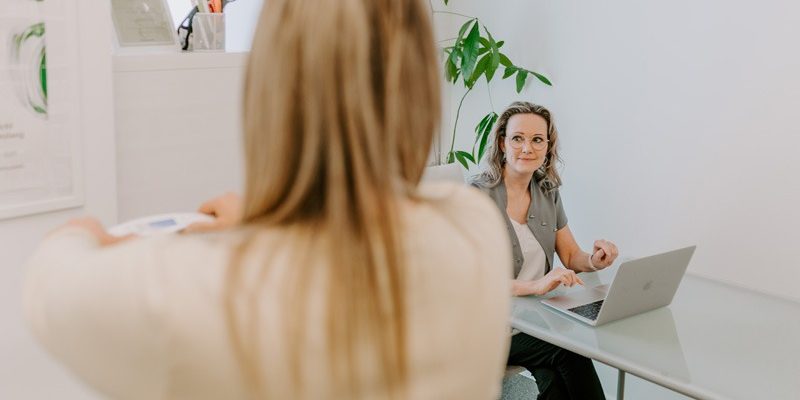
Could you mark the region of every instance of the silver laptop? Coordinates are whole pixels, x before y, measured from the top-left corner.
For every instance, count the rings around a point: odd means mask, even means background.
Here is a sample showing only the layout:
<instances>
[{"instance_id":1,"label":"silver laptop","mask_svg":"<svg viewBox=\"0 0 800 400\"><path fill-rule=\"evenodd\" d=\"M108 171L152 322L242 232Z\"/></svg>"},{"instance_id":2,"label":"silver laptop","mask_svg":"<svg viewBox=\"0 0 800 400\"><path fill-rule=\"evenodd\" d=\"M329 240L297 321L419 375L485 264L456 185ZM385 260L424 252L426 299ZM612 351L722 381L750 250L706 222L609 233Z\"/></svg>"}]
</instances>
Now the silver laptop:
<instances>
[{"instance_id":1,"label":"silver laptop","mask_svg":"<svg viewBox=\"0 0 800 400\"><path fill-rule=\"evenodd\" d=\"M600 325L665 306L670 304L695 250L696 245L685 248L625 262L621 264L611 285L604 285L542 300L543 304L593 326Z\"/></svg>"}]
</instances>

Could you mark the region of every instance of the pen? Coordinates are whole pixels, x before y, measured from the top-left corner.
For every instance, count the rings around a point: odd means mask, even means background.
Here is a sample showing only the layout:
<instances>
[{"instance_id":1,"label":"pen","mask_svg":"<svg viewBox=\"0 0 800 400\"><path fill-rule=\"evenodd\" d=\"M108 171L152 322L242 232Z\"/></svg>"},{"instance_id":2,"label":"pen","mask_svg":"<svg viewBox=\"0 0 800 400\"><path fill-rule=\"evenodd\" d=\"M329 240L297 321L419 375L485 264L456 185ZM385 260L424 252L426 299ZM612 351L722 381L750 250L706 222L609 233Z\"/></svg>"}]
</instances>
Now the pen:
<instances>
[{"instance_id":1,"label":"pen","mask_svg":"<svg viewBox=\"0 0 800 400\"><path fill-rule=\"evenodd\" d=\"M222 1L220 0L210 0L210 4L211 12L214 13L221 13L223 12L222 7Z\"/></svg>"}]
</instances>

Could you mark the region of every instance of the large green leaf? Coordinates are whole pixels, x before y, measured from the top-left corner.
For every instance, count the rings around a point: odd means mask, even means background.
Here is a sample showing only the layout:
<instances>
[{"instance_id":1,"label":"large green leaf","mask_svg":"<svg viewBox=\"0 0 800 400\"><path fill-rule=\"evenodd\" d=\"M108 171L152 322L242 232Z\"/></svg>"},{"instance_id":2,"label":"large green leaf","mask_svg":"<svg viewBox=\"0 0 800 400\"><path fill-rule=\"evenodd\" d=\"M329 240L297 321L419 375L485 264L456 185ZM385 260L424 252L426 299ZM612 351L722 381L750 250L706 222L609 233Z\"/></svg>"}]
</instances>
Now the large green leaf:
<instances>
[{"instance_id":1,"label":"large green leaf","mask_svg":"<svg viewBox=\"0 0 800 400\"><path fill-rule=\"evenodd\" d=\"M514 74L517 70L517 68L513 66L507 66L505 70L502 78L505 79L509 77Z\"/></svg>"},{"instance_id":2,"label":"large green leaf","mask_svg":"<svg viewBox=\"0 0 800 400\"><path fill-rule=\"evenodd\" d=\"M475 143L479 141L486 125L489 121L493 112L492 112L483 117L475 129L476 136Z\"/></svg>"},{"instance_id":3,"label":"large green leaf","mask_svg":"<svg viewBox=\"0 0 800 400\"><path fill-rule=\"evenodd\" d=\"M460 45L460 43L463 39L464 35L471 24L478 21L474 18L467 21L460 27L458 36L455 43L456 45Z\"/></svg>"},{"instance_id":4,"label":"large green leaf","mask_svg":"<svg viewBox=\"0 0 800 400\"><path fill-rule=\"evenodd\" d=\"M522 90L526 81L528 72L525 70L520 69L517 73L516 80L516 89L517 93L521 93Z\"/></svg>"},{"instance_id":5,"label":"large green leaf","mask_svg":"<svg viewBox=\"0 0 800 400\"><path fill-rule=\"evenodd\" d=\"M477 64L472 74L469 79L464 84L470 89L474 86L480 76L484 74L491 61L489 54L483 56ZM464 77L468 76L464 71Z\"/></svg>"},{"instance_id":6,"label":"large green leaf","mask_svg":"<svg viewBox=\"0 0 800 400\"><path fill-rule=\"evenodd\" d=\"M451 82L455 81L458 71L458 70L455 64L448 58L445 63L445 75L447 82Z\"/></svg>"},{"instance_id":7,"label":"large green leaf","mask_svg":"<svg viewBox=\"0 0 800 400\"><path fill-rule=\"evenodd\" d=\"M460 151L456 152L455 153L455 157L459 163L461 163L464 167L466 169L470 168L469 167L467 161L463 154L466 152Z\"/></svg>"},{"instance_id":8,"label":"large green leaf","mask_svg":"<svg viewBox=\"0 0 800 400\"><path fill-rule=\"evenodd\" d=\"M445 63L445 70L447 81L455 83L459 75L458 66L459 61L461 52L457 48L453 48L449 55L449 56Z\"/></svg>"},{"instance_id":9,"label":"large green leaf","mask_svg":"<svg viewBox=\"0 0 800 400\"><path fill-rule=\"evenodd\" d=\"M464 79L471 79L477 63L478 53L480 43L479 24L475 23L467 36L463 41L463 53L461 61L461 69Z\"/></svg>"},{"instance_id":10,"label":"large green leaf","mask_svg":"<svg viewBox=\"0 0 800 400\"><path fill-rule=\"evenodd\" d=\"M500 56L499 48L496 42L489 31L484 26L484 30L488 37L489 48L491 52L491 57L490 62L486 69L486 77L487 83L491 82L500 62Z\"/></svg>"},{"instance_id":11,"label":"large green leaf","mask_svg":"<svg viewBox=\"0 0 800 400\"><path fill-rule=\"evenodd\" d=\"M482 133L481 138L480 144L478 150L478 155L476 160L476 164L480 162L485 152L487 146L488 140L492 133L492 129L498 118L498 115L494 112L490 112L484 119L488 118L487 124L485 125Z\"/></svg>"},{"instance_id":12,"label":"large green leaf","mask_svg":"<svg viewBox=\"0 0 800 400\"><path fill-rule=\"evenodd\" d=\"M454 48L452 52L450 57L452 58L454 64L458 65L460 60L463 56L463 51L459 48Z\"/></svg>"},{"instance_id":13,"label":"large green leaf","mask_svg":"<svg viewBox=\"0 0 800 400\"><path fill-rule=\"evenodd\" d=\"M499 52L500 64L506 67L513 67L513 63L511 61L505 54Z\"/></svg>"},{"instance_id":14,"label":"large green leaf","mask_svg":"<svg viewBox=\"0 0 800 400\"><path fill-rule=\"evenodd\" d=\"M492 46L489 40L489 39L486 38L482 36L479 39L481 46L479 51L479 55L485 54L487 52L491 50Z\"/></svg>"},{"instance_id":15,"label":"large green leaf","mask_svg":"<svg viewBox=\"0 0 800 400\"><path fill-rule=\"evenodd\" d=\"M552 84L549 80L549 79L542 75L538 73L532 71L528 71L532 74L537 78L543 83L549 86L552 86Z\"/></svg>"},{"instance_id":16,"label":"large green leaf","mask_svg":"<svg viewBox=\"0 0 800 400\"><path fill-rule=\"evenodd\" d=\"M500 41L492 43L490 40L482 36L479 39L481 43L481 47L479 51L479 56L491 50L495 51L495 50L499 52L499 48L501 48L505 41ZM486 31L488 35L488 33L490 32Z\"/></svg>"},{"instance_id":17,"label":"large green leaf","mask_svg":"<svg viewBox=\"0 0 800 400\"><path fill-rule=\"evenodd\" d=\"M487 83L491 81L497 69L497 65L493 62L495 58L490 56L490 59L486 68L485 75Z\"/></svg>"},{"instance_id":18,"label":"large green leaf","mask_svg":"<svg viewBox=\"0 0 800 400\"><path fill-rule=\"evenodd\" d=\"M457 157L460 156L469 161L473 163L475 163L475 160L473 156L469 152L463 151L457 151Z\"/></svg>"}]
</instances>

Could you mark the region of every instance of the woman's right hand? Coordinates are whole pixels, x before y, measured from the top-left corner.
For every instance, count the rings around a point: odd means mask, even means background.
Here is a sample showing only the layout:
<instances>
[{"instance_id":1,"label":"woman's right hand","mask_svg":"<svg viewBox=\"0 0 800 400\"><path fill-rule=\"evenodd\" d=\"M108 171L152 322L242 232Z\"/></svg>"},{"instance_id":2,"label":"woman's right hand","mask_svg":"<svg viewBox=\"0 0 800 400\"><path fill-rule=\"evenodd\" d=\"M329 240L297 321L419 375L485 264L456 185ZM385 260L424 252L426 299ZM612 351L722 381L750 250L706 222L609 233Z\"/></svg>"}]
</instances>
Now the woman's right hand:
<instances>
[{"instance_id":1,"label":"woman's right hand","mask_svg":"<svg viewBox=\"0 0 800 400\"><path fill-rule=\"evenodd\" d=\"M231 192L212 199L202 204L198 210L198 212L215 217L214 222L200 222L189 225L182 231L187 233L196 232L202 232L215 231L227 229L237 225L241 222L243 210L243 206L241 198L238 194Z\"/></svg>"},{"instance_id":2,"label":"woman's right hand","mask_svg":"<svg viewBox=\"0 0 800 400\"><path fill-rule=\"evenodd\" d=\"M536 280L524 282L520 285L514 284L514 295L518 296L537 295L543 295L548 293L563 284L564 286L571 287L577 284L584 285L584 283L577 275L574 271L563 268L555 268L541 278Z\"/></svg>"}]
</instances>

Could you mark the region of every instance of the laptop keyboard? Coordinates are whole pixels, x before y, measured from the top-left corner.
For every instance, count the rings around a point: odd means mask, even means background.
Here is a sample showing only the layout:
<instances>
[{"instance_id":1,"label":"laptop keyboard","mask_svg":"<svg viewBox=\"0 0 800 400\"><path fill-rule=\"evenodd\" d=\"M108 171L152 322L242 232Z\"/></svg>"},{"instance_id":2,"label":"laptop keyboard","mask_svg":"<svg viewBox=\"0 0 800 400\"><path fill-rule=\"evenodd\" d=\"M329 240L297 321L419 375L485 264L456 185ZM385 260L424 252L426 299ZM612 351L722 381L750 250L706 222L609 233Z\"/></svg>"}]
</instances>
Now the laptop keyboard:
<instances>
[{"instance_id":1,"label":"laptop keyboard","mask_svg":"<svg viewBox=\"0 0 800 400\"><path fill-rule=\"evenodd\" d=\"M569 309L569 311L573 312L586 318L592 320L596 320L604 300L600 300L595 302L590 303Z\"/></svg>"}]
</instances>

